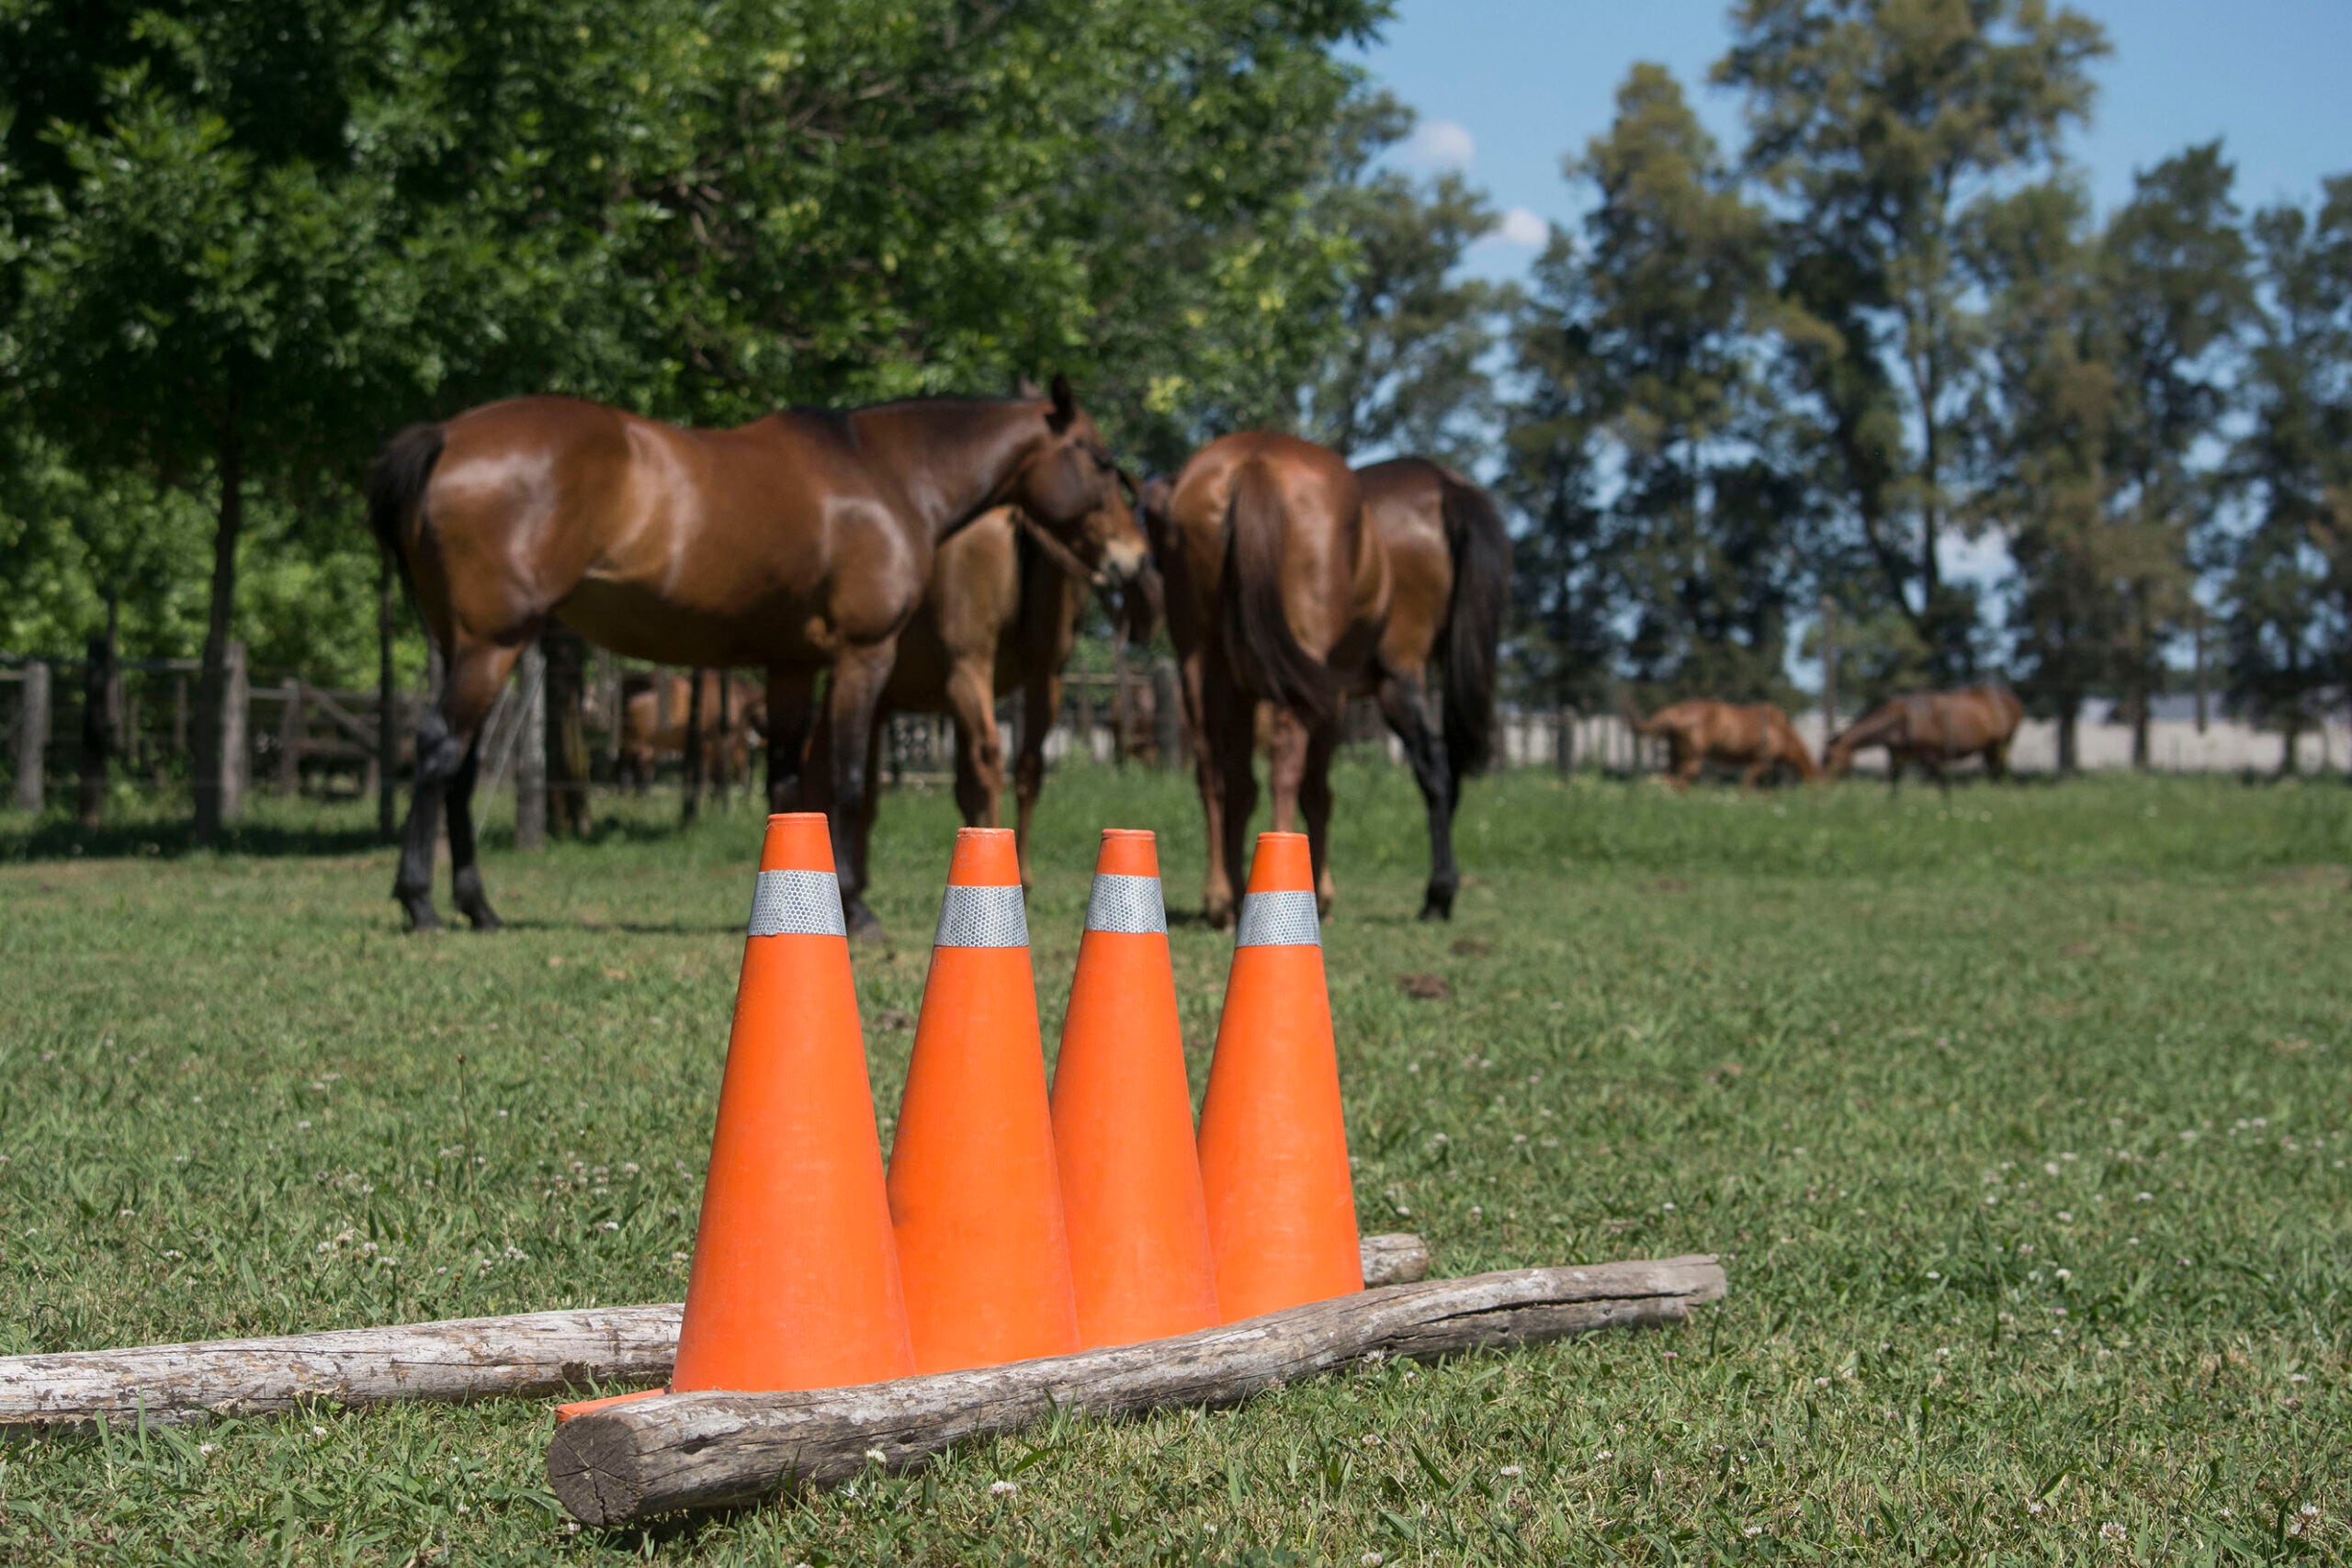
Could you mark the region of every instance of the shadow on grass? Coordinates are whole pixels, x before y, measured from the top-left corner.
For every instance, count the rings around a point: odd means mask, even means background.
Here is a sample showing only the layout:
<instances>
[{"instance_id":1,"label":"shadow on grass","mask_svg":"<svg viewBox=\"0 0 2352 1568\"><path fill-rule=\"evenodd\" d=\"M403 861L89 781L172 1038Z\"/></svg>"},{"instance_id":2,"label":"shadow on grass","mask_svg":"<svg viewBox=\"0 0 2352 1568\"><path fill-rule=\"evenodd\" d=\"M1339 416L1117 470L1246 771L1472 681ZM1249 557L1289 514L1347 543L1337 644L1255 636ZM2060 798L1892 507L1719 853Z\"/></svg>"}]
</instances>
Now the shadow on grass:
<instances>
[{"instance_id":1,"label":"shadow on grass","mask_svg":"<svg viewBox=\"0 0 2352 1568\"><path fill-rule=\"evenodd\" d=\"M370 824L350 826L268 822L240 823L227 830L216 845L198 845L191 821L150 820L82 827L67 817L0 826L0 863L23 863L75 859L178 858L200 852L268 858L297 856L341 856L388 847Z\"/></svg>"}]
</instances>

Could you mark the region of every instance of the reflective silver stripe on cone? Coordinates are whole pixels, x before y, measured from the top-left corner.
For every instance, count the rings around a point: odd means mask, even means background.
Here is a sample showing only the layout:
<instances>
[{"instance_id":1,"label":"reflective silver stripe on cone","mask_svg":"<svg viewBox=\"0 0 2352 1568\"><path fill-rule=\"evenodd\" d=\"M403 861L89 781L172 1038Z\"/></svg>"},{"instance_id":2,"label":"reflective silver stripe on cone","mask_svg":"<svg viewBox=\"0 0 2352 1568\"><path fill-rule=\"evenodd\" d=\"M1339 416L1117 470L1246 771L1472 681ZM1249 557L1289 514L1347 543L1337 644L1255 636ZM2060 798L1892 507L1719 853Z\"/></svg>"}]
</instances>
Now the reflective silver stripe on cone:
<instances>
[{"instance_id":1,"label":"reflective silver stripe on cone","mask_svg":"<svg viewBox=\"0 0 2352 1568\"><path fill-rule=\"evenodd\" d=\"M1160 880L1155 876L1098 873L1093 880L1086 920L1087 931L1138 934L1166 934L1166 925Z\"/></svg>"},{"instance_id":2,"label":"reflective silver stripe on cone","mask_svg":"<svg viewBox=\"0 0 2352 1568\"><path fill-rule=\"evenodd\" d=\"M1288 945L1319 945L1319 928L1316 895L1310 891L1280 891L1245 895L1237 934L1237 947Z\"/></svg>"},{"instance_id":3,"label":"reflective silver stripe on cone","mask_svg":"<svg viewBox=\"0 0 2352 1568\"><path fill-rule=\"evenodd\" d=\"M991 948L1027 947L1029 940L1023 891L1019 886L969 886L951 885L946 888L934 941L938 947Z\"/></svg>"},{"instance_id":4,"label":"reflective silver stripe on cone","mask_svg":"<svg viewBox=\"0 0 2352 1568\"><path fill-rule=\"evenodd\" d=\"M770 870L758 873L747 934L753 937L796 934L845 936L845 926L836 874L804 870Z\"/></svg>"}]
</instances>

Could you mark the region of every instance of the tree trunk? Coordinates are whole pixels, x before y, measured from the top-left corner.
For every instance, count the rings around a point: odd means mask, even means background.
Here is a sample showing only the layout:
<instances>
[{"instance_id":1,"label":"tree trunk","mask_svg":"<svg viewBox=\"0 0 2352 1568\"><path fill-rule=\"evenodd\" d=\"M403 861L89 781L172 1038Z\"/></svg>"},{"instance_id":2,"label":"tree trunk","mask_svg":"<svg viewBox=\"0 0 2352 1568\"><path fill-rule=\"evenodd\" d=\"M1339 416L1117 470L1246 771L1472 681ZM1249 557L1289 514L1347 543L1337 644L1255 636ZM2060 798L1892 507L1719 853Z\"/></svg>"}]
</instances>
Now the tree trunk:
<instances>
[{"instance_id":1,"label":"tree trunk","mask_svg":"<svg viewBox=\"0 0 2352 1568\"><path fill-rule=\"evenodd\" d=\"M109 760L116 748L119 619L117 595L108 592L106 631L89 639L85 652L77 818L82 827L96 828L103 818L107 786Z\"/></svg>"},{"instance_id":2,"label":"tree trunk","mask_svg":"<svg viewBox=\"0 0 2352 1568\"><path fill-rule=\"evenodd\" d=\"M23 671L16 758L15 803L19 809L37 814L45 808L45 756L51 726L51 670L47 663L34 660Z\"/></svg>"},{"instance_id":3,"label":"tree trunk","mask_svg":"<svg viewBox=\"0 0 2352 1568\"><path fill-rule=\"evenodd\" d=\"M2076 774L2079 766L2078 738L2080 697L2070 695L2061 700L2056 724L2057 770L2062 778Z\"/></svg>"},{"instance_id":4,"label":"tree trunk","mask_svg":"<svg viewBox=\"0 0 2352 1568\"><path fill-rule=\"evenodd\" d=\"M590 829L588 785L590 766L583 710L587 646L579 635L561 624L551 622L540 638L546 660L546 737L548 813L550 836L575 839L586 838Z\"/></svg>"},{"instance_id":5,"label":"tree trunk","mask_svg":"<svg viewBox=\"0 0 2352 1568\"><path fill-rule=\"evenodd\" d=\"M220 489L207 626L195 716L194 835L199 844L217 842L224 824L236 818L242 804L236 784L243 759L232 755L227 738L229 694L228 653L233 622L237 555L244 511L242 434L233 410L222 423L215 454Z\"/></svg>"},{"instance_id":6,"label":"tree trunk","mask_svg":"<svg viewBox=\"0 0 2352 1568\"><path fill-rule=\"evenodd\" d=\"M1838 627L1836 601L1825 593L1820 600L1820 632L1822 675L1821 704L1825 740L1837 732L1838 703Z\"/></svg>"},{"instance_id":7,"label":"tree trunk","mask_svg":"<svg viewBox=\"0 0 2352 1568\"><path fill-rule=\"evenodd\" d=\"M2199 604L2193 611L2192 625L2195 690L2195 722L2197 733L2201 737L2207 733L2209 719L2209 694L2205 633L2206 629L2205 613Z\"/></svg>"}]
</instances>

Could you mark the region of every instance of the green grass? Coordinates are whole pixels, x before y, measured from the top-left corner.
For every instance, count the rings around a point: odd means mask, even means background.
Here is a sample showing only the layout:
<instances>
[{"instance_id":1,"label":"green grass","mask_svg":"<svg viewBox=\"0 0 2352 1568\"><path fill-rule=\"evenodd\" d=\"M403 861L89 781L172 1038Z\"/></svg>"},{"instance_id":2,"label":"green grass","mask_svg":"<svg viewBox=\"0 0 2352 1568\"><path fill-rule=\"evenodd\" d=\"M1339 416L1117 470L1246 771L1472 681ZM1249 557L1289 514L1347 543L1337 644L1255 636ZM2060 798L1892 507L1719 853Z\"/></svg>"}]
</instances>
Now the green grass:
<instances>
[{"instance_id":1,"label":"green grass","mask_svg":"<svg viewBox=\"0 0 2352 1568\"><path fill-rule=\"evenodd\" d=\"M1689 1329L1349 1373L1219 1411L1049 1429L956 1452L927 1473L644 1531L573 1531L544 1489L545 1403L345 1412L0 1447L0 1559L496 1563L650 1556L716 1562L1652 1562L1818 1558L2118 1562L2346 1559L2352 1538L2352 794L2341 786L2107 779L2058 787L1693 793L1523 773L1475 785L1462 829L1467 885L1452 927L1414 923L1424 862L1417 803L1400 773L1345 768L1328 957L1364 1227L1421 1230L1443 1271L1715 1250L1732 1293ZM0 1352L24 1352L678 1297L723 1045L758 818L744 805L678 837L649 808L596 843L486 862L507 934L403 939L362 815L265 807L240 855L187 855L164 826L121 825L78 854L58 823L0 841ZM1175 779L1074 770L1046 791L1032 920L1049 1043L1069 982L1097 825L1158 827L1178 910L1198 900L1198 809ZM953 817L938 795L893 797L878 840L878 908L897 940L857 957L880 1111L895 1108ZM1173 938L1197 1091L1230 939L1187 924ZM1408 999L1404 972L1444 976L1449 998Z\"/></svg>"}]
</instances>

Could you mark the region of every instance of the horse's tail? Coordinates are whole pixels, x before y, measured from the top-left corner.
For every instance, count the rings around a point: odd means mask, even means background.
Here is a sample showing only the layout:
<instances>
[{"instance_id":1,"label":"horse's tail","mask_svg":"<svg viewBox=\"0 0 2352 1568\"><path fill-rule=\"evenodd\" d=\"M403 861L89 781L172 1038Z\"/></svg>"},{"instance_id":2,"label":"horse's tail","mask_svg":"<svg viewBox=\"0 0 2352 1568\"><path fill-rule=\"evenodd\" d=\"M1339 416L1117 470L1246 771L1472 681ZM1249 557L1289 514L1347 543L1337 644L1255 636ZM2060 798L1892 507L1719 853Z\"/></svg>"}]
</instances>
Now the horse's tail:
<instances>
[{"instance_id":1,"label":"horse's tail","mask_svg":"<svg viewBox=\"0 0 2352 1568\"><path fill-rule=\"evenodd\" d=\"M1311 728L1330 717L1338 710L1333 681L1328 668L1301 646L1288 620L1283 598L1283 547L1285 520L1283 503L1271 477L1255 462L1243 465L1235 476L1228 502L1222 602L1227 653L1237 669L1253 669L1264 682L1262 696L1294 710Z\"/></svg>"},{"instance_id":2,"label":"horse's tail","mask_svg":"<svg viewBox=\"0 0 2352 1568\"><path fill-rule=\"evenodd\" d=\"M1454 573L1444 649L1443 728L1451 777L1458 781L1478 771L1490 757L1494 729L1497 656L1509 589L1510 546L1502 520L1485 489L1450 473L1441 479L1443 521Z\"/></svg>"},{"instance_id":3,"label":"horse's tail","mask_svg":"<svg viewBox=\"0 0 2352 1568\"><path fill-rule=\"evenodd\" d=\"M393 561L405 592L413 604L416 595L404 538L445 446L444 427L436 423L417 423L400 430L385 445L370 467L366 482L368 524L380 547Z\"/></svg>"}]
</instances>

